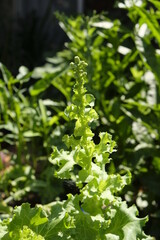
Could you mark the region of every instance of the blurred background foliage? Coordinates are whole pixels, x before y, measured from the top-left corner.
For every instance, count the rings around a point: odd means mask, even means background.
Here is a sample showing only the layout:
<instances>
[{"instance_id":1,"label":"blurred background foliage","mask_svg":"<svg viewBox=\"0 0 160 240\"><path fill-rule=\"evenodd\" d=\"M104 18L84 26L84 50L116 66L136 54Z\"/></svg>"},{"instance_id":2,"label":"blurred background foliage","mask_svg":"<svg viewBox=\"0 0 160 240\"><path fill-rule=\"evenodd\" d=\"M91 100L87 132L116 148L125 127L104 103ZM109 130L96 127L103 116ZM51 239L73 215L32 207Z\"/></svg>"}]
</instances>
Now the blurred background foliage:
<instances>
[{"instance_id":1,"label":"blurred background foliage","mask_svg":"<svg viewBox=\"0 0 160 240\"><path fill-rule=\"evenodd\" d=\"M149 215L149 220L145 232L159 239L160 235L159 225L160 221L160 126L159 122L160 116L160 22L160 6L159 1L153 0L148 1L132 0L110 2L104 1L99 2L86 0L83 6L83 16L79 15L77 5L64 1L48 1L43 11L27 13L16 18L17 32L6 28L3 40L0 45L1 53L1 63L0 98L0 140L1 144L0 189L1 194L0 211L4 217L11 212L10 207L28 200L32 205L36 203L47 203L53 201L56 197L65 198L67 192L77 192L73 182L61 183L53 178L54 170L48 161L53 145L62 148L61 136L65 133L69 133L73 127L66 117L63 112L66 106L70 102L74 80L69 65L76 54L88 63L88 77L87 90L96 97L96 110L101 118L96 122L95 141L99 142L97 131L107 131L113 135L113 139L117 142L117 152L112 155L113 161L111 166L105 170L111 173L118 172L122 174L129 170L132 174L132 184L122 192L122 197L130 204L136 204L140 212L140 216ZM3 28L11 26L5 17L1 23ZM59 10L53 17L53 11ZM62 30L57 26L58 22ZM6 14L11 15L8 11Z\"/></svg>"}]
</instances>

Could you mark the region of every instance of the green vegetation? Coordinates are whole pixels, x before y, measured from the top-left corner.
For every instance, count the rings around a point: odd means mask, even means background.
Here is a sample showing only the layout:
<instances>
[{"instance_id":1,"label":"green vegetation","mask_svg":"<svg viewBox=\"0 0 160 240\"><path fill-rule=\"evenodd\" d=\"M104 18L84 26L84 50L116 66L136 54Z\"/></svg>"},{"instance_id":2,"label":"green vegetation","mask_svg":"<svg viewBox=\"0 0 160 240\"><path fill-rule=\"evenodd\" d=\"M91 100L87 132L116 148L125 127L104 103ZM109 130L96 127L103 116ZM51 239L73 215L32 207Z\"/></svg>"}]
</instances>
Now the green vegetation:
<instances>
[{"instance_id":1,"label":"green vegetation","mask_svg":"<svg viewBox=\"0 0 160 240\"><path fill-rule=\"evenodd\" d=\"M86 74L84 70L86 63L75 56L75 63L70 63L74 70L76 78L76 83L73 90L74 94L72 98L72 104L67 107L65 113L71 120L75 120L75 127L72 135L65 135L63 139L68 149L68 150L54 148L50 161L59 167L54 174L61 179L70 179L74 180L80 192L74 196L68 193L68 199L60 202L55 202L52 206L48 206L49 210L42 212L41 208L30 209L28 204L24 204L16 209L13 218L9 221L4 220L1 224L2 230L1 239L47 239L45 240L54 239L89 239L90 237L93 239L128 239L128 235L132 239L153 239L146 236L142 231L142 227L147 219L137 219L137 211L135 206L127 208L126 202L124 202L116 195L124 186L130 182L130 173L122 177L118 174L110 174L109 176L105 170L105 165L109 163L111 159L109 157L114 150L115 143L109 134L104 132L99 134L100 140L98 144L94 144L93 137L94 135L89 125L99 117L93 108L94 104L94 99L93 95L87 93L84 86ZM75 166L80 168L77 174L73 171Z\"/></svg>"},{"instance_id":2,"label":"green vegetation","mask_svg":"<svg viewBox=\"0 0 160 240\"><path fill-rule=\"evenodd\" d=\"M160 205L160 195L158 190L160 186L160 127L159 123L160 115L160 37L160 5L158 1L149 0L138 6L134 3L119 4L127 20L127 25L120 19L109 19L106 14L94 14L90 17L86 16L68 17L57 13L60 24L70 40L65 45L65 49L52 58L48 58L45 66L36 68L32 73L22 66L18 75L14 78L2 63L1 65L2 77L0 81L0 140L1 144L0 183L0 210L1 214L0 235L2 239L71 239L91 238L96 239L129 239L152 239L146 235L154 236L157 240L160 235L159 225L160 217L159 209ZM82 61L77 56L71 70L69 65L77 54ZM33 206L38 203L43 205L32 208L25 202L29 202ZM148 214L148 221L143 234L142 227L145 223ZM22 224L21 220L27 213L29 217ZM140 218L136 217L138 208ZM74 80L73 71L76 79L76 85ZM110 162L110 153L113 160ZM93 109L95 97L95 110ZM19 206L12 210L15 205ZM18 226L15 230L14 225Z\"/></svg>"}]
</instances>

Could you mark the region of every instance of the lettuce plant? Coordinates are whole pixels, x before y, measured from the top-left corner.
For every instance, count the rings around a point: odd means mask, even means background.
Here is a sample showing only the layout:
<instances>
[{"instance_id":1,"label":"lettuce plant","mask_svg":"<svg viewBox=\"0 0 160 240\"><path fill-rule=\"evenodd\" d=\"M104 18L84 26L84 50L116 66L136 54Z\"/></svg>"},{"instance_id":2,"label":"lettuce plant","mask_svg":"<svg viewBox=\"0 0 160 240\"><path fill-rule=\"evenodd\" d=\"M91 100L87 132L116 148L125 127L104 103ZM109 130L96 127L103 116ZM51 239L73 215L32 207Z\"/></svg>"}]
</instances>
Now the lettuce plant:
<instances>
[{"instance_id":1,"label":"lettuce plant","mask_svg":"<svg viewBox=\"0 0 160 240\"><path fill-rule=\"evenodd\" d=\"M83 239L93 239L98 240L102 239L113 240L123 239L125 240L152 239L143 232L142 228L148 218L137 218L137 210L135 206L128 207L125 201L118 197L118 192L120 192L125 185L130 183L130 172L123 176L116 174L106 174L105 166L111 161L110 154L115 151L115 143L110 135L104 131L99 134L99 142L95 143L94 138L94 134L91 129L92 123L98 119L98 115L94 109L94 95L88 94L84 85L86 81L86 74L85 70L86 64L84 61L80 61L79 57L75 57L75 61L71 65L75 73L76 81L73 91L72 103L66 108L65 113L71 120L75 121L75 126L72 135L65 135L63 139L66 146L67 150L54 147L50 162L57 166L55 174L59 179L70 179L74 181L79 189L79 194L73 195L68 193L68 199L63 201L57 201L45 207L43 211L40 207L31 208L27 203L15 209L13 218L0 223L0 233L1 239L35 239L39 240L44 239L48 240L55 239L72 239L76 240Z\"/></svg>"},{"instance_id":2,"label":"lettuce plant","mask_svg":"<svg viewBox=\"0 0 160 240\"><path fill-rule=\"evenodd\" d=\"M75 180L80 192L79 194L74 196L70 195L68 196L67 205L72 206L67 214L68 216L68 226L71 230L72 239L80 239L84 238L89 239L92 234L92 239L150 239L142 232L142 228L147 218L140 219L136 217L137 211L135 206L128 208L125 202L122 201L117 195L117 194L124 186L130 182L130 175L129 173L124 176L117 174L108 175L104 168L110 161L110 155L115 149L115 143L110 135L104 131L99 134L99 143L97 144L93 141L94 134L91 129L92 122L97 120L98 116L96 112L93 108L94 104L94 99L93 95L86 93L86 88L84 87L86 74L85 69L86 63L75 56L75 62L71 64L76 76L76 83L73 90L74 94L72 98L72 104L67 107L65 113L70 119L75 121L75 126L73 134L70 136L66 135L63 139L68 149L67 151L63 150L63 149L59 151L55 146L50 161L58 166L56 173L56 176ZM78 164L79 170L76 176L73 174L73 170Z\"/></svg>"},{"instance_id":3,"label":"lettuce plant","mask_svg":"<svg viewBox=\"0 0 160 240\"><path fill-rule=\"evenodd\" d=\"M158 1L152 0L135 1L125 0L125 4L117 2L121 12L121 17L116 20L113 15L112 21L106 14L94 14L90 16L67 17L63 15L57 15L60 25L65 32L69 39L65 45L65 49L58 53L55 57L47 59L47 64L41 68L35 69L35 73L40 73L38 81L34 84L30 90L31 94L36 96L52 85L55 87L70 101L72 81L72 74L67 70L68 64L75 55L77 55L88 63L87 73L88 73L86 88L96 97L96 101L95 108L99 115L99 127L97 132L106 130L111 133L118 146L117 151L113 156L113 161L108 166L108 172L113 173L117 171L122 174L128 168L132 173L132 184L123 190L123 195L130 204L136 204L140 211L141 216L150 215L149 222L146 227L146 231L152 235L159 237L160 235L159 223L160 219L159 211L160 207L160 192L156 190L160 188L160 127L159 123L160 115L160 50L160 28L159 24L160 14L160 5Z\"/></svg>"}]
</instances>

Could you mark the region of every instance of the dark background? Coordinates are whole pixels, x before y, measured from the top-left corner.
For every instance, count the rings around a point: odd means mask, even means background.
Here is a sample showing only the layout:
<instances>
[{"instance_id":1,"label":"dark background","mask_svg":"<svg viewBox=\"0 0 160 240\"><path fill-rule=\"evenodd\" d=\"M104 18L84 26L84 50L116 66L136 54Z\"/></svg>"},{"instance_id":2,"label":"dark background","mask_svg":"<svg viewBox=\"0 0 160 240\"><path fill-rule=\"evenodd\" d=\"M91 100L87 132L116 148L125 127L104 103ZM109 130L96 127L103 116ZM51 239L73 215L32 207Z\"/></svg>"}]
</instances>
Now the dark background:
<instances>
[{"instance_id":1,"label":"dark background","mask_svg":"<svg viewBox=\"0 0 160 240\"><path fill-rule=\"evenodd\" d=\"M54 14L56 11L63 12L68 16L72 15L75 16L80 13L87 14L92 14L93 10L96 10L97 12L106 11L112 16L117 15L117 11L113 8L115 3L114 0L110 1L102 0L82 0L83 6L78 10L78 0L34 0L1 0L0 3L0 62L6 65L9 69L14 75L18 73L18 68L22 65L27 66L31 71L34 67L42 65L45 61L45 59L48 55L53 56L57 51L62 49L63 45L66 40L66 36L59 26L56 18Z\"/></svg>"}]
</instances>

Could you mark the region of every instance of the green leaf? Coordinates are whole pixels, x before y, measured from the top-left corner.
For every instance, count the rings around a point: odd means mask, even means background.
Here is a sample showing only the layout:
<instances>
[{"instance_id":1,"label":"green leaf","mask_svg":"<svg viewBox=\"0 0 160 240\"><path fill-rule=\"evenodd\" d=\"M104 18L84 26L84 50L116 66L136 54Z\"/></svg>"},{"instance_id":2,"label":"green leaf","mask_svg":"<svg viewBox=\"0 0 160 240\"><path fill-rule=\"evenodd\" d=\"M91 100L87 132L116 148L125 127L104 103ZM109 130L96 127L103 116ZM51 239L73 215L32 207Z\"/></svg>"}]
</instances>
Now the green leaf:
<instances>
[{"instance_id":1,"label":"green leaf","mask_svg":"<svg viewBox=\"0 0 160 240\"><path fill-rule=\"evenodd\" d=\"M62 75L67 71L68 67L68 66L64 65L66 66L64 66L53 73L49 73L45 74L45 77L39 80L32 86L31 86L30 90L30 94L33 96L35 96L39 94L44 91L52 84L54 85L58 79Z\"/></svg>"},{"instance_id":2,"label":"green leaf","mask_svg":"<svg viewBox=\"0 0 160 240\"><path fill-rule=\"evenodd\" d=\"M160 31L159 24L157 20L154 16L155 15L152 15L146 11L146 10L135 6L135 8L137 12L140 16L142 21L147 24L149 29L150 29L153 35L157 40L160 46Z\"/></svg>"},{"instance_id":3,"label":"green leaf","mask_svg":"<svg viewBox=\"0 0 160 240\"><path fill-rule=\"evenodd\" d=\"M23 239L23 237L27 239L32 239L31 237L36 240L41 240L46 239L42 236L45 234L45 227L48 221L47 217L46 217L42 211L42 209L37 207L33 209L30 209L30 207L28 203L24 203L26 204L22 204L22 206L18 207L14 210L14 215L12 220L7 224L8 229L8 233L1 239L7 240L12 239L19 240Z\"/></svg>"},{"instance_id":4,"label":"green leaf","mask_svg":"<svg viewBox=\"0 0 160 240\"><path fill-rule=\"evenodd\" d=\"M154 4L156 8L160 10L160 2L156 0L150 0L148 1Z\"/></svg>"},{"instance_id":5,"label":"green leaf","mask_svg":"<svg viewBox=\"0 0 160 240\"><path fill-rule=\"evenodd\" d=\"M9 81L13 78L11 74L7 68L1 63L0 64L0 69L2 72L3 77L6 84L8 84Z\"/></svg>"},{"instance_id":6,"label":"green leaf","mask_svg":"<svg viewBox=\"0 0 160 240\"><path fill-rule=\"evenodd\" d=\"M116 144L112 139L111 135L110 135L107 133L100 133L99 135L100 139L100 143L95 147L95 152L96 162L100 164L105 164L109 162L109 159L108 158L111 152L112 153L114 150L114 148Z\"/></svg>"},{"instance_id":7,"label":"green leaf","mask_svg":"<svg viewBox=\"0 0 160 240\"><path fill-rule=\"evenodd\" d=\"M71 174L70 176L70 170L71 172L73 168L75 163L74 158L75 151L69 152L65 152L67 151L61 150L60 153L56 147L53 150L53 152L50 159L50 162L57 165L58 167L59 165L59 169L60 170L56 171L55 175L58 177L63 178L70 178Z\"/></svg>"},{"instance_id":8,"label":"green leaf","mask_svg":"<svg viewBox=\"0 0 160 240\"><path fill-rule=\"evenodd\" d=\"M147 218L144 218L140 219L136 217L137 213L137 210L135 206L128 208L125 202L123 202L120 206L116 208L116 213L113 218L111 222L109 229L108 227L108 232L115 235L119 237L119 239L128 240L128 239L132 240L139 239L145 239L150 240L154 238L148 237L142 232L142 228L147 220Z\"/></svg>"},{"instance_id":9,"label":"green leaf","mask_svg":"<svg viewBox=\"0 0 160 240\"><path fill-rule=\"evenodd\" d=\"M32 130L27 130L29 131L25 131L23 134L24 137L29 138L41 136L41 133L37 132L33 132Z\"/></svg>"},{"instance_id":10,"label":"green leaf","mask_svg":"<svg viewBox=\"0 0 160 240\"><path fill-rule=\"evenodd\" d=\"M7 232L7 226L5 226L5 223L4 225L0 219L0 239L4 239L2 238L7 234L8 230Z\"/></svg>"}]
</instances>

